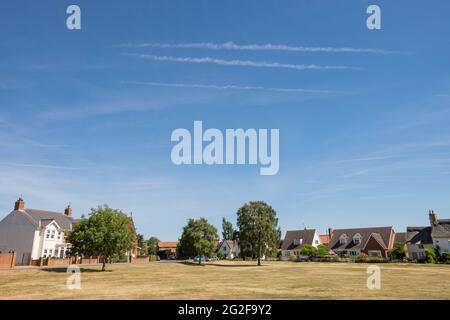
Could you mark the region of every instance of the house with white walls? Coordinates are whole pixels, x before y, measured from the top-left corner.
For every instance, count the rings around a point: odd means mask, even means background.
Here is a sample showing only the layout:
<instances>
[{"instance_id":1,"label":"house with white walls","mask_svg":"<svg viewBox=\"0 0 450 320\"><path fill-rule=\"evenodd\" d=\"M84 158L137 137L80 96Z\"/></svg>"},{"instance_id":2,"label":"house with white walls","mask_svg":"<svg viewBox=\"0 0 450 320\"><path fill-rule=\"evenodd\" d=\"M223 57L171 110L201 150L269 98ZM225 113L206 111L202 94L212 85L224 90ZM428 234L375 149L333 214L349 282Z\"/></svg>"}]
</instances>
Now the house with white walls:
<instances>
[{"instance_id":1,"label":"house with white walls","mask_svg":"<svg viewBox=\"0 0 450 320\"><path fill-rule=\"evenodd\" d=\"M220 242L217 251L218 253L222 253L225 258L229 259L233 259L239 257L240 253L240 248L238 242L234 240L222 240L224 241Z\"/></svg>"},{"instance_id":2,"label":"house with white walls","mask_svg":"<svg viewBox=\"0 0 450 320\"><path fill-rule=\"evenodd\" d=\"M434 247L441 253L450 253L450 219L438 219L437 216L432 209L429 213L429 217L431 229L431 236L433 241Z\"/></svg>"},{"instance_id":3,"label":"house with white walls","mask_svg":"<svg viewBox=\"0 0 450 320\"><path fill-rule=\"evenodd\" d=\"M7 216L0 221L0 252L7 252L12 251L16 252L16 265L26 265L31 258L33 260L41 258L52 257L62 258L66 257L67 248L71 246L66 242L64 237L65 233L72 230L73 224L78 221L72 217L72 210L69 205L63 212L57 212L25 208L25 201L20 197L15 203L14 208Z\"/></svg>"},{"instance_id":4,"label":"house with white walls","mask_svg":"<svg viewBox=\"0 0 450 320\"><path fill-rule=\"evenodd\" d=\"M450 219L438 219L437 214L431 209L428 214L429 218L429 226L413 227L407 227L406 250L407 259L420 261L426 259L425 250L428 248L436 248L441 253L446 253L450 252Z\"/></svg>"},{"instance_id":5,"label":"house with white walls","mask_svg":"<svg viewBox=\"0 0 450 320\"><path fill-rule=\"evenodd\" d=\"M302 230L295 230L287 231L281 247L281 255L282 259L289 259L290 255L295 255L299 256L301 252L302 247L305 245L310 245L316 247L322 244L319 236L315 229L306 229Z\"/></svg>"}]
</instances>

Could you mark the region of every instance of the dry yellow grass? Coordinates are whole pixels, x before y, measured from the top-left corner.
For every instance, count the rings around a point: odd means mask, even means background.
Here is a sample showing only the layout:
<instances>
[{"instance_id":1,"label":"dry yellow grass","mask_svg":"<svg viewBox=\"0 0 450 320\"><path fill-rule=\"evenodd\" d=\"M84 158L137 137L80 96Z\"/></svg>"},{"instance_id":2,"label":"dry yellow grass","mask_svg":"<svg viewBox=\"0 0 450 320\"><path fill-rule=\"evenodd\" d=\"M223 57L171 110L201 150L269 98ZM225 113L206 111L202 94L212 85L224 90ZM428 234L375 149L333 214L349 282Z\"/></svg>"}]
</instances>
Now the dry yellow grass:
<instances>
[{"instance_id":1,"label":"dry yellow grass","mask_svg":"<svg viewBox=\"0 0 450 320\"><path fill-rule=\"evenodd\" d=\"M116 265L108 266L108 272L99 272L100 267L94 266L83 267L80 290L67 290L66 285L67 276L65 269L51 270L28 269L0 271L0 299L450 299L450 265L380 264L382 281L380 290L367 290L366 281L368 276L366 272L367 264L323 263L266 262L260 267L255 266L255 262L224 262L220 261L201 266L179 263L169 263L155 262L145 265Z\"/></svg>"}]
</instances>

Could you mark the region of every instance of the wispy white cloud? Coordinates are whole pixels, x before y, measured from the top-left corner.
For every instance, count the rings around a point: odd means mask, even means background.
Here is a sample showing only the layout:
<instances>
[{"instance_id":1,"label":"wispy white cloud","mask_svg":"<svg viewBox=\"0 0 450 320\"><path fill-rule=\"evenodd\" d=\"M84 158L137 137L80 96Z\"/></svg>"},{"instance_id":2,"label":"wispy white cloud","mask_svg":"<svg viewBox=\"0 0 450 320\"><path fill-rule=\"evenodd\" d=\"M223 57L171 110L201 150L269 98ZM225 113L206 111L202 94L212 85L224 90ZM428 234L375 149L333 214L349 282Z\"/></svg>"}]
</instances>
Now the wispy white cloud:
<instances>
[{"instance_id":1,"label":"wispy white cloud","mask_svg":"<svg viewBox=\"0 0 450 320\"><path fill-rule=\"evenodd\" d=\"M70 145L64 144L49 144L33 142L5 142L1 141L0 144L1 147L20 147L33 148L31 147L40 148L53 148L57 149L62 148L66 148L70 147Z\"/></svg>"},{"instance_id":2,"label":"wispy white cloud","mask_svg":"<svg viewBox=\"0 0 450 320\"><path fill-rule=\"evenodd\" d=\"M132 43L116 45L115 48L158 48L181 49L198 49L221 50L232 50L255 51L278 51L301 52L313 52L336 53L366 53L389 54L396 53L398 52L374 48L364 48L342 47L316 47L294 46L282 44L272 44L268 43L264 44L248 44L244 45L231 42L220 43L202 42L197 43L177 43L173 44L167 43L144 43L132 44Z\"/></svg>"},{"instance_id":3,"label":"wispy white cloud","mask_svg":"<svg viewBox=\"0 0 450 320\"><path fill-rule=\"evenodd\" d=\"M5 166L21 167L38 168L49 169L68 170L82 170L82 168L73 167L61 166L50 165L36 164L32 164L14 163L10 163L0 162L0 165Z\"/></svg>"},{"instance_id":4,"label":"wispy white cloud","mask_svg":"<svg viewBox=\"0 0 450 320\"><path fill-rule=\"evenodd\" d=\"M336 91L322 90L311 89L297 88L279 88L256 86L249 86L227 85L215 85L197 84L175 83L153 82L127 81L122 81L122 83L126 84L150 86L174 87L177 88L197 88L204 89L227 90L232 90L255 91L273 91L277 92L298 93L326 94L337 93Z\"/></svg>"},{"instance_id":5,"label":"wispy white cloud","mask_svg":"<svg viewBox=\"0 0 450 320\"><path fill-rule=\"evenodd\" d=\"M372 157L366 157L351 159L342 160L338 161L338 163L355 162L373 161L390 159L393 158L397 157L395 156L376 156Z\"/></svg>"},{"instance_id":6,"label":"wispy white cloud","mask_svg":"<svg viewBox=\"0 0 450 320\"><path fill-rule=\"evenodd\" d=\"M248 67L271 68L279 68L299 70L343 70L347 69L358 70L363 70L363 68L341 65L328 65L306 64L293 64L274 62L261 61L243 60L227 60L208 57L186 57L164 56L145 54L141 54L125 53L124 55L146 60L159 61L164 61L186 63L213 64L229 66L243 66Z\"/></svg>"}]
</instances>

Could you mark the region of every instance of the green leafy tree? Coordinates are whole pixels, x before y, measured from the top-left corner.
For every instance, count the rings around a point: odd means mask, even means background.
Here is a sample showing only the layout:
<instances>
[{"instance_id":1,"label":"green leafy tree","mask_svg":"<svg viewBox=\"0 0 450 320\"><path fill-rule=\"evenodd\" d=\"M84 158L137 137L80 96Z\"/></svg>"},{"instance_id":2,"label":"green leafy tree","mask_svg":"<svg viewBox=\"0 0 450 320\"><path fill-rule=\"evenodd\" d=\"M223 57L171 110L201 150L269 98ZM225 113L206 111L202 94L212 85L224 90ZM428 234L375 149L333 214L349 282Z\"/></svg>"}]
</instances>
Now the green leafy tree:
<instances>
[{"instance_id":1,"label":"green leafy tree","mask_svg":"<svg viewBox=\"0 0 450 320\"><path fill-rule=\"evenodd\" d=\"M223 240L234 240L234 229L232 223L224 218L222 220L222 230L223 228L222 234Z\"/></svg>"},{"instance_id":2,"label":"green leafy tree","mask_svg":"<svg viewBox=\"0 0 450 320\"><path fill-rule=\"evenodd\" d=\"M392 260L402 260L405 258L406 254L404 246L405 245L400 242L396 242L394 245L393 249L388 252L389 258Z\"/></svg>"},{"instance_id":3,"label":"green leafy tree","mask_svg":"<svg viewBox=\"0 0 450 320\"><path fill-rule=\"evenodd\" d=\"M178 249L181 255L190 258L198 256L201 257L211 257L214 253L216 249L216 242L218 238L217 229L213 226L204 218L198 219L189 219L187 224L184 228L178 244ZM199 264L201 264L201 259L199 259Z\"/></svg>"},{"instance_id":4,"label":"green leafy tree","mask_svg":"<svg viewBox=\"0 0 450 320\"><path fill-rule=\"evenodd\" d=\"M278 248L279 242L278 220L275 210L270 206L264 202L260 201L256 201L247 203L238 210L237 215L237 224L239 228L239 241L241 248L243 251L243 256L250 255L257 258L258 262L258 265L261 265L261 257L270 254Z\"/></svg>"},{"instance_id":5,"label":"green leafy tree","mask_svg":"<svg viewBox=\"0 0 450 320\"><path fill-rule=\"evenodd\" d=\"M142 234L138 234L137 237L137 242L140 252L139 254L145 256L143 255L148 255L148 244L143 235Z\"/></svg>"},{"instance_id":6,"label":"green leafy tree","mask_svg":"<svg viewBox=\"0 0 450 320\"><path fill-rule=\"evenodd\" d=\"M425 251L425 259L427 263L437 263L439 259L439 253L437 249L433 248L426 248Z\"/></svg>"},{"instance_id":7,"label":"green leafy tree","mask_svg":"<svg viewBox=\"0 0 450 320\"><path fill-rule=\"evenodd\" d=\"M132 247L132 243L136 236L131 227L129 217L120 210L110 208L106 205L100 206L96 209L92 209L89 218L81 220L79 223L75 224L73 230L67 236L67 242L71 244L71 255L93 256L95 255L103 257L103 262L102 271L106 270L106 262L111 260L112 257L122 255Z\"/></svg>"},{"instance_id":8,"label":"green leafy tree","mask_svg":"<svg viewBox=\"0 0 450 320\"><path fill-rule=\"evenodd\" d=\"M318 249L311 245L307 244L306 244L302 246L301 250L301 254L310 257L317 255Z\"/></svg>"},{"instance_id":9,"label":"green leafy tree","mask_svg":"<svg viewBox=\"0 0 450 320\"><path fill-rule=\"evenodd\" d=\"M156 237L152 236L147 240L148 254L151 255L156 255L158 250L158 243L161 241Z\"/></svg>"},{"instance_id":10,"label":"green leafy tree","mask_svg":"<svg viewBox=\"0 0 450 320\"><path fill-rule=\"evenodd\" d=\"M328 249L325 245L321 244L317 246L317 255L322 257L328 255Z\"/></svg>"},{"instance_id":11,"label":"green leafy tree","mask_svg":"<svg viewBox=\"0 0 450 320\"><path fill-rule=\"evenodd\" d=\"M446 263L450 263L450 253L446 252L445 252L441 254L441 262Z\"/></svg>"}]
</instances>

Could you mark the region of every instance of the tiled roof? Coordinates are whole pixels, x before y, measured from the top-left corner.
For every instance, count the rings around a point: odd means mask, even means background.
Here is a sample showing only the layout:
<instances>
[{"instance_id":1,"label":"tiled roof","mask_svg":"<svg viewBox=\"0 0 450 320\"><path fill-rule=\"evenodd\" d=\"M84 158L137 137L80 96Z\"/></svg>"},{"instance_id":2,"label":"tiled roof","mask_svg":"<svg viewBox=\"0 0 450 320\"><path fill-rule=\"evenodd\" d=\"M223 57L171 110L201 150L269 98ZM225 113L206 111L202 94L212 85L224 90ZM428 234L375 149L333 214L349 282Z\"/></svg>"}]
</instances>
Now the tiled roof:
<instances>
[{"instance_id":1,"label":"tiled roof","mask_svg":"<svg viewBox=\"0 0 450 320\"><path fill-rule=\"evenodd\" d=\"M319 235L320 240L322 244L327 245L329 242L329 236L327 235Z\"/></svg>"},{"instance_id":2,"label":"tiled roof","mask_svg":"<svg viewBox=\"0 0 450 320\"><path fill-rule=\"evenodd\" d=\"M282 245L282 250L289 250L298 249L302 246L306 244L312 245L315 233L316 233L315 229L305 229L303 230L299 230L287 231ZM301 244L297 245L293 244L295 239L303 239Z\"/></svg>"},{"instance_id":3,"label":"tiled roof","mask_svg":"<svg viewBox=\"0 0 450 320\"><path fill-rule=\"evenodd\" d=\"M17 212L25 213L29 217L39 226L45 226L49 224L53 220L64 230L71 230L73 224L77 222L78 220L71 217L66 216L64 213L33 209L25 209Z\"/></svg>"},{"instance_id":4,"label":"tiled roof","mask_svg":"<svg viewBox=\"0 0 450 320\"><path fill-rule=\"evenodd\" d=\"M407 233L405 232L398 232L400 233L395 233L395 238L394 243L398 243L397 242L404 244L406 243L407 235Z\"/></svg>"},{"instance_id":5,"label":"tiled roof","mask_svg":"<svg viewBox=\"0 0 450 320\"><path fill-rule=\"evenodd\" d=\"M450 238L450 219L439 219L441 220L437 220L437 224L433 225L431 234L433 238Z\"/></svg>"},{"instance_id":6,"label":"tiled roof","mask_svg":"<svg viewBox=\"0 0 450 320\"><path fill-rule=\"evenodd\" d=\"M177 242L158 242L158 248L172 248L177 247Z\"/></svg>"},{"instance_id":7,"label":"tiled roof","mask_svg":"<svg viewBox=\"0 0 450 320\"><path fill-rule=\"evenodd\" d=\"M433 242L431 236L431 227L407 227L407 231L406 242L408 244L432 244Z\"/></svg>"},{"instance_id":8,"label":"tiled roof","mask_svg":"<svg viewBox=\"0 0 450 320\"><path fill-rule=\"evenodd\" d=\"M380 244L383 249L387 249L387 247L380 234L378 233L372 233L369 237L370 240L371 236L373 238ZM363 245L366 246L366 244Z\"/></svg>"},{"instance_id":9,"label":"tiled roof","mask_svg":"<svg viewBox=\"0 0 450 320\"><path fill-rule=\"evenodd\" d=\"M329 244L329 248L333 250L341 250L358 249L362 249L372 234L377 234L379 235L374 237L379 241L381 239L385 246L389 248L391 244L391 236L393 233L392 227L372 227L368 228L361 228L343 229L339 229L333 230L333 234ZM339 241L340 236L344 234L347 235L348 239L347 243L341 245ZM360 233L361 237L361 242L356 244L353 240L353 236Z\"/></svg>"},{"instance_id":10,"label":"tiled roof","mask_svg":"<svg viewBox=\"0 0 450 320\"><path fill-rule=\"evenodd\" d=\"M231 250L233 250L237 244L237 241L231 240L222 240L224 241L220 242L218 246L219 248L226 243Z\"/></svg>"}]
</instances>

